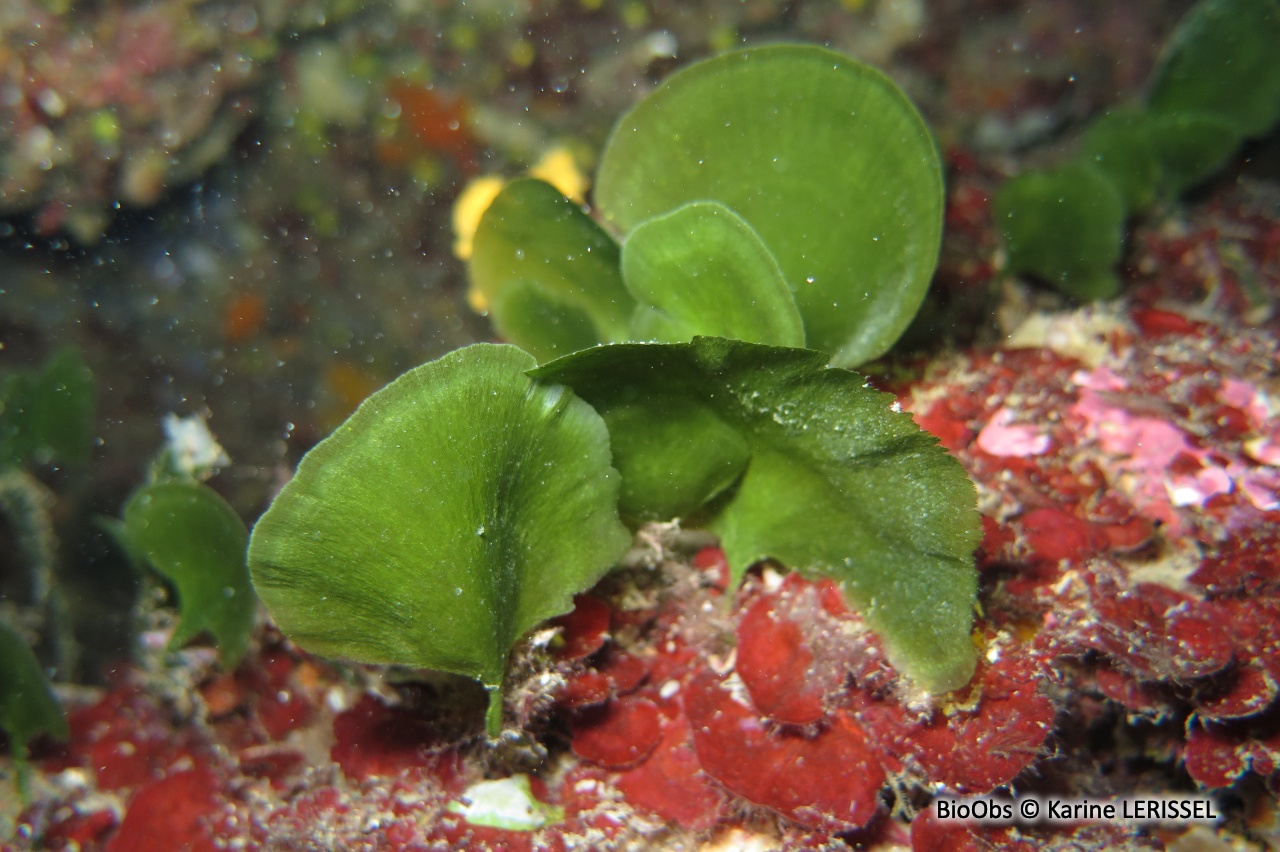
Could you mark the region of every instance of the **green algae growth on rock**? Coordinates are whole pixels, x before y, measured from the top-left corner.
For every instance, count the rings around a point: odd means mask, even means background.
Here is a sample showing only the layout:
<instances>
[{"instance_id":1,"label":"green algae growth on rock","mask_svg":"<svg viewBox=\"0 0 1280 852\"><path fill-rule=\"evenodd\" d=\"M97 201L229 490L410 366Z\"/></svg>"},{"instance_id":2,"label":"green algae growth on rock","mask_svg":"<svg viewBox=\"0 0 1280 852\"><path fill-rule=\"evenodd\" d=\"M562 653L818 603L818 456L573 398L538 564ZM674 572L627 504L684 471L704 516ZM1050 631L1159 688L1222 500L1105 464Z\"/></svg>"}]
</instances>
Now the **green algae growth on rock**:
<instances>
[{"instance_id":1,"label":"green algae growth on rock","mask_svg":"<svg viewBox=\"0 0 1280 852\"><path fill-rule=\"evenodd\" d=\"M346 423L304 457L297 473L255 527L248 553L254 584L281 629L302 646L319 653L368 663L393 663L456 673L480 680L490 692L488 731L496 736L501 725L501 689L510 647L531 627L570 610L572 595L593 585L625 551L631 538L616 516L617 474L610 465L608 437L599 415L562 385L535 384L523 374L535 362L515 347L477 344L412 370L369 398Z\"/></svg>"},{"instance_id":2,"label":"green algae growth on rock","mask_svg":"<svg viewBox=\"0 0 1280 852\"><path fill-rule=\"evenodd\" d=\"M937 262L942 222L943 187L940 163L932 135L910 100L883 73L838 53L809 45L777 45L726 53L683 69L619 119L602 152L594 198L601 225L550 187L527 178L511 182L478 223L470 266L472 285L491 307L498 329L545 361L597 342L688 339L700 333L824 350L838 366L855 366L885 353L916 315ZM708 305L739 320L727 326ZM675 261L692 256L704 259L694 265Z\"/></svg>"},{"instance_id":3,"label":"green algae growth on rock","mask_svg":"<svg viewBox=\"0 0 1280 852\"><path fill-rule=\"evenodd\" d=\"M735 584L750 566L770 557L795 570L835 578L884 641L893 665L927 691L944 692L965 686L974 671L974 649L969 637L977 588L972 556L980 534L973 487L961 466L907 415L855 373L826 366L822 353L713 338L696 338L689 344L632 344L601 347L557 360L534 371L535 377L567 384L599 411L609 427L629 511L642 516L669 509L669 494L699 495L682 509L692 513L708 503L708 527L721 536ZM704 483L718 483L720 487L697 490ZM654 432L668 439L657 447ZM718 464L719 478L705 467Z\"/></svg>"}]
</instances>

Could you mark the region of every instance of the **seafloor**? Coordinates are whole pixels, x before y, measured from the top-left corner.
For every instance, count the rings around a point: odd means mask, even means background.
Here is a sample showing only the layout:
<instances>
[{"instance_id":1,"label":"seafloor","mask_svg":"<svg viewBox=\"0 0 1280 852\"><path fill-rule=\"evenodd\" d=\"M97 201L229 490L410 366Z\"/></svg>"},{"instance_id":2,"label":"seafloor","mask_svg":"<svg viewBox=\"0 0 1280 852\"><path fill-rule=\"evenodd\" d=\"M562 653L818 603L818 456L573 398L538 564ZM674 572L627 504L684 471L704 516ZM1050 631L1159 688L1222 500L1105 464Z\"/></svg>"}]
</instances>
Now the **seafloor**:
<instances>
[{"instance_id":1,"label":"seafloor","mask_svg":"<svg viewBox=\"0 0 1280 852\"><path fill-rule=\"evenodd\" d=\"M28 800L0 778L0 845L4 850L431 849L1280 849L1280 455L1280 136L1251 142L1213 182L1134 221L1122 267L1123 296L1085 307L1006 272L988 201L1009 174L1069 151L1087 121L1106 106L1139 97L1162 43L1190 2L1140 2L620 0L351 3L340 0L90 3L71 0L0 0L0 357L0 370L36 366L67 345L83 351L97 382L93 462L34 471L52 495L57 609L49 663L70 716L71 738L36 742ZM161 443L164 414L204 415L233 462L209 483L252 521L305 453L373 390L408 368L492 333L466 305L464 269L453 255L448 212L465 180L483 173L517 174L555 145L569 148L589 172L613 118L678 66L726 47L781 40L823 43L881 66L917 101L944 151L948 195L942 265L918 325L872 375L964 464L977 485L986 535L979 551L982 659L973 686L944 708L917 708L899 696L873 638L830 586L758 568L740 590L726 589L722 556L708 541L669 526L643 529L626 567L577 603L555 654L521 653L513 692L527 735L493 749L480 737L481 696L466 683L333 663L301 653L263 620L246 662L222 672L210 648L162 651L173 617L158 583L137 575L95 518L116 515ZM941 822L931 801L938 794L1111 799L1212 793L1217 823L1091 821L1009 826ZM447 808L471 783L529 772L535 797L565 809L563 820L532 832L473 826ZM9 525L0 528L0 577L11 590L22 572Z\"/></svg>"}]
</instances>

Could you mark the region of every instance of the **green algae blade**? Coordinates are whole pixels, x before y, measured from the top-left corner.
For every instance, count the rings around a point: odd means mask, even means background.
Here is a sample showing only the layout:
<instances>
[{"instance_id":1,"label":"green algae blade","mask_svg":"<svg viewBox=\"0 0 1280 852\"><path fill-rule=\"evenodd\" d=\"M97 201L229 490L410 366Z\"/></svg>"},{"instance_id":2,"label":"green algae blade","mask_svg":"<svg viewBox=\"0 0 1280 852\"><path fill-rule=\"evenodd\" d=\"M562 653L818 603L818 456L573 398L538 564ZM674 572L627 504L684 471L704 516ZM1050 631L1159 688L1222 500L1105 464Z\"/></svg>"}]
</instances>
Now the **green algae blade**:
<instances>
[{"instance_id":1,"label":"green algae blade","mask_svg":"<svg viewBox=\"0 0 1280 852\"><path fill-rule=\"evenodd\" d=\"M1242 139L1264 135L1280 118L1280 3L1275 0L1202 0L1184 17L1166 47L1152 81L1147 103L1151 110L1166 114L1200 114L1214 117L1233 125Z\"/></svg>"},{"instance_id":2,"label":"green algae blade","mask_svg":"<svg viewBox=\"0 0 1280 852\"><path fill-rule=\"evenodd\" d=\"M975 492L962 467L905 413L894 410L892 396L868 388L859 375L827 366L823 353L699 337L689 344L629 344L600 347L554 361L532 373L538 378L567 384L602 414L617 448L642 440L631 435L663 424L673 436L683 420L692 434L707 409L741 438L750 454L741 477L707 507L710 528L720 534L735 578L760 559L772 558L801 571L833 576L884 640L891 663L927 691L944 692L965 685L973 672L976 654L970 638L976 589L973 553L980 535ZM625 482L646 459L618 453L614 459Z\"/></svg>"},{"instance_id":3,"label":"green algae blade","mask_svg":"<svg viewBox=\"0 0 1280 852\"><path fill-rule=\"evenodd\" d=\"M1125 206L1131 212L1140 212L1151 206L1158 197L1163 176L1161 163L1153 138L1153 115L1145 110L1134 108L1125 108L1108 112L1092 124L1082 139L1080 159L1098 169L1115 184L1122 194Z\"/></svg>"},{"instance_id":4,"label":"green algae blade","mask_svg":"<svg viewBox=\"0 0 1280 852\"><path fill-rule=\"evenodd\" d=\"M492 310L499 333L507 340L518 341L521 347L532 354L541 362L597 345L602 342L590 314L567 299L562 298L539 282L520 280L509 283L493 301Z\"/></svg>"},{"instance_id":5,"label":"green algae blade","mask_svg":"<svg viewBox=\"0 0 1280 852\"><path fill-rule=\"evenodd\" d=\"M244 524L228 503L214 491L196 481L165 481L140 488L131 496L123 511L123 524L111 526L131 556L143 559L177 588L180 620L169 644L176 649L206 630L214 638L223 667L230 669L238 663L247 648L257 604L245 560L248 534Z\"/></svg>"},{"instance_id":6,"label":"green algae blade","mask_svg":"<svg viewBox=\"0 0 1280 852\"><path fill-rule=\"evenodd\" d=\"M626 550L632 538L617 517L618 473L612 468L608 435L601 417L563 385L535 384L525 374L536 361L515 347L477 343L410 371L367 399L348 420L303 458L295 477L274 500L253 531L248 555L254 584L279 627L299 645L317 653L369 663L399 664L452 672L480 680L490 692L489 733L496 736L501 720L501 686L509 650L531 627L572 609L572 596L591 587Z\"/></svg>"},{"instance_id":7,"label":"green algae blade","mask_svg":"<svg viewBox=\"0 0 1280 852\"><path fill-rule=\"evenodd\" d=\"M1179 195L1212 177L1224 168L1236 154L1243 140L1235 124L1218 116L1198 113L1151 113L1152 130L1151 141L1160 165L1165 190L1171 195Z\"/></svg>"},{"instance_id":8,"label":"green algae blade","mask_svg":"<svg viewBox=\"0 0 1280 852\"><path fill-rule=\"evenodd\" d=\"M784 346L803 346L805 338L802 319L776 261L753 228L729 208L715 202L693 202L640 224L630 233L621 251L623 281L638 303L630 334L631 339L664 342L685 342L696 336L716 336Z\"/></svg>"},{"instance_id":9,"label":"green algae blade","mask_svg":"<svg viewBox=\"0 0 1280 852\"><path fill-rule=\"evenodd\" d=\"M88 460L91 446L94 400L93 375L80 353L71 348L55 354L45 366L35 370L16 371L0 379L0 465L20 466L29 462L82 464Z\"/></svg>"},{"instance_id":10,"label":"green algae blade","mask_svg":"<svg viewBox=\"0 0 1280 852\"><path fill-rule=\"evenodd\" d=\"M995 220L1009 253L1009 269L1039 277L1082 301L1115 296L1121 284L1114 270L1123 250L1126 211L1123 192L1098 167L1087 163L1072 163L1050 171L1029 171L1012 178L1002 186L992 203Z\"/></svg>"},{"instance_id":11,"label":"green algae blade","mask_svg":"<svg viewBox=\"0 0 1280 852\"><path fill-rule=\"evenodd\" d=\"M670 384L668 393L656 398L644 394L634 399L611 399L607 417L616 465L625 472L618 506L625 517L636 521L665 520L689 516L739 479L751 454L744 436L703 399L700 392L687 393L681 382Z\"/></svg>"},{"instance_id":12,"label":"green algae blade","mask_svg":"<svg viewBox=\"0 0 1280 852\"><path fill-rule=\"evenodd\" d=\"M603 217L625 237L641 224L690 202L713 201L727 206L749 223L778 262L803 318L809 347L830 353L835 364L851 366L883 354L901 334L919 308L936 265L941 235L943 200L942 173L934 139L913 105L886 75L840 54L814 46L776 45L728 53L677 72L617 122L603 152L594 195Z\"/></svg>"},{"instance_id":13,"label":"green algae blade","mask_svg":"<svg viewBox=\"0 0 1280 852\"><path fill-rule=\"evenodd\" d=\"M65 713L33 652L22 637L5 623L0 620L0 729L7 734L15 770L16 781L20 796L25 801L28 796L28 741L45 732L63 740L70 734Z\"/></svg>"},{"instance_id":14,"label":"green algae blade","mask_svg":"<svg viewBox=\"0 0 1280 852\"><path fill-rule=\"evenodd\" d=\"M578 350L589 337L590 344L625 339L633 304L620 278L618 246L581 208L549 184L530 177L508 182L483 215L475 233L469 271L472 286L492 307L496 329L506 339L544 360ZM562 326L537 327L539 317L546 314L573 318ZM514 287L523 291L513 298L507 298ZM584 331L584 321L590 322L590 333Z\"/></svg>"}]
</instances>

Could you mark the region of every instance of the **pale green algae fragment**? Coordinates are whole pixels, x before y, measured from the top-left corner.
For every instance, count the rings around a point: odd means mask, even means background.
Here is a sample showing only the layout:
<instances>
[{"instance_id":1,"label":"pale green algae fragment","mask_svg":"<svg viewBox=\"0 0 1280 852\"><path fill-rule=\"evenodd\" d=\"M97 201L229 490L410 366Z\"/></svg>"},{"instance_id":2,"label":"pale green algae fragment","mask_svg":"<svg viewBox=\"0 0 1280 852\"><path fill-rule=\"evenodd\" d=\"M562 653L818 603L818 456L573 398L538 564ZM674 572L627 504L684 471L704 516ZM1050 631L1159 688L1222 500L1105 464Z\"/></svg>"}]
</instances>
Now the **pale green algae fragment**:
<instances>
[{"instance_id":1,"label":"pale green algae fragment","mask_svg":"<svg viewBox=\"0 0 1280 852\"><path fill-rule=\"evenodd\" d=\"M533 831L564 819L564 808L540 802L532 793L529 777L522 773L503 779L482 781L472 785L464 792L459 800L448 804L448 811L460 815L473 825L519 831Z\"/></svg>"}]
</instances>

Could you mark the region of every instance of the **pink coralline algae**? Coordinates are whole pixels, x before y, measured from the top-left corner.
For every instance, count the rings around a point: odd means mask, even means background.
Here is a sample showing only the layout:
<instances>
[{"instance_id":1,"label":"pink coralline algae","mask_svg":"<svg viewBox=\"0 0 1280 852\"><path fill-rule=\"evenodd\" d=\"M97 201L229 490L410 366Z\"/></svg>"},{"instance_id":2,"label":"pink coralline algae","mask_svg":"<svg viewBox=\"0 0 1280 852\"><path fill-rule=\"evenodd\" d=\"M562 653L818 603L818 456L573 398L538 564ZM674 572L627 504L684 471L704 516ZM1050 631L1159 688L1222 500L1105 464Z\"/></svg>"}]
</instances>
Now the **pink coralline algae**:
<instances>
[{"instance_id":1,"label":"pink coralline algae","mask_svg":"<svg viewBox=\"0 0 1280 852\"><path fill-rule=\"evenodd\" d=\"M1120 477L1129 479L1128 487L1135 502L1149 516L1170 525L1180 523L1175 509L1190 506L1200 507L1216 495L1229 494L1237 488L1260 510L1280 508L1274 486L1278 478L1274 472L1256 468L1252 460L1198 445L1187 432L1168 419L1135 414L1123 405L1109 400L1105 394L1125 391L1126 383L1105 368L1073 376L1081 388L1080 398L1070 411L1085 420L1084 436L1094 438ZM1222 383L1219 389L1221 404L1212 411L1217 423L1241 431L1266 428L1265 408L1255 387L1233 378ZM1270 437L1259 437L1248 445L1265 458L1270 446ZM1232 402L1247 406L1249 414L1243 414ZM1243 444L1240 449L1248 456L1248 448Z\"/></svg>"},{"instance_id":2,"label":"pink coralline algae","mask_svg":"<svg viewBox=\"0 0 1280 852\"><path fill-rule=\"evenodd\" d=\"M991 418L977 435L977 447L992 456L1034 456L1046 452L1050 446L1050 437L1031 424L1013 424L1014 412L1008 408L1001 408Z\"/></svg>"},{"instance_id":3,"label":"pink coralline algae","mask_svg":"<svg viewBox=\"0 0 1280 852\"><path fill-rule=\"evenodd\" d=\"M980 552L985 618L1033 658L1048 665L1055 696L1098 692L1130 713L1186 728L1172 755L1198 784L1210 788L1229 786L1251 773L1275 785L1280 606L1280 518L1272 447L1278 426L1269 378L1275 364L1275 342L1264 333L1236 333L1165 310L1137 309L1088 364L1046 348L1006 351L970 360L960 369L935 366L939 380L917 383L905 403L968 466L983 496L986 535ZM948 384L954 376L969 377L973 384Z\"/></svg>"}]
</instances>

